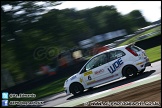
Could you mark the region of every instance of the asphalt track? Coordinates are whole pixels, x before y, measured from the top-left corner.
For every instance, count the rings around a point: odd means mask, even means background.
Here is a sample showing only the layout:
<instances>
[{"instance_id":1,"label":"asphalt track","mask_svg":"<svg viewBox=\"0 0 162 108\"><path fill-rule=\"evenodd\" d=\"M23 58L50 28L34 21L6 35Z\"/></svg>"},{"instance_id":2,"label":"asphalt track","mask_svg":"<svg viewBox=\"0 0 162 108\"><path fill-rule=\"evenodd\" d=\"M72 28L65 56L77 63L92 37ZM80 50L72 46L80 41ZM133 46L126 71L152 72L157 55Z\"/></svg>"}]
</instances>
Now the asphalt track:
<instances>
[{"instance_id":1,"label":"asphalt track","mask_svg":"<svg viewBox=\"0 0 162 108\"><path fill-rule=\"evenodd\" d=\"M77 96L73 96L72 94L67 96L65 92L60 93L46 97L46 98L39 99L39 101L44 101L45 104L42 106L40 107L51 107L62 104L67 102L72 101L76 99L78 99L85 96L89 96L93 94L98 93L102 91L110 89L116 87L132 82L148 77L159 74L161 74L161 61L156 62L152 63L152 67L147 67L144 73L134 78L129 79L123 78L119 79L109 83L104 84L94 88L94 89L90 91L86 91L82 94Z\"/></svg>"}]
</instances>

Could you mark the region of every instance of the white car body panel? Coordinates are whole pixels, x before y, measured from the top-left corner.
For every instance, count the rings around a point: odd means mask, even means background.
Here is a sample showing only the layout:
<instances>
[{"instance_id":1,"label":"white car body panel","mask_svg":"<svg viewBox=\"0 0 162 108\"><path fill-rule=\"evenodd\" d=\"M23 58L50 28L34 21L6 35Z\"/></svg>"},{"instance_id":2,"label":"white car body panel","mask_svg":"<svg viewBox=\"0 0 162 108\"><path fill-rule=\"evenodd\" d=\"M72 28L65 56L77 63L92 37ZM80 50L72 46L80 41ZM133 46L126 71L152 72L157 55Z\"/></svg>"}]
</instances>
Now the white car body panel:
<instances>
[{"instance_id":1,"label":"white car body panel","mask_svg":"<svg viewBox=\"0 0 162 108\"><path fill-rule=\"evenodd\" d=\"M148 59L148 58L145 54L144 49L143 51L140 47L139 49L142 51L136 52L139 54L136 57L125 49L128 45L124 45L126 46L123 46L111 49L100 53L94 56L84 65L80 71L69 78L65 81L64 86L65 89L67 94L70 94L70 90L69 89L71 84L75 82L82 84L83 88L86 89L111 81L117 79L121 77L123 77L122 72L123 67L127 65L132 65L136 67L138 71L139 71L145 68L145 64L150 61ZM115 50L119 50L124 52L125 54L125 56L120 57L120 54L119 57L119 58L113 60L108 62L108 63L102 65L95 68L89 70L85 72L81 73L90 61L96 57L100 56L100 55L113 51L117 51ZM118 55L115 55L115 57L118 56Z\"/></svg>"}]
</instances>

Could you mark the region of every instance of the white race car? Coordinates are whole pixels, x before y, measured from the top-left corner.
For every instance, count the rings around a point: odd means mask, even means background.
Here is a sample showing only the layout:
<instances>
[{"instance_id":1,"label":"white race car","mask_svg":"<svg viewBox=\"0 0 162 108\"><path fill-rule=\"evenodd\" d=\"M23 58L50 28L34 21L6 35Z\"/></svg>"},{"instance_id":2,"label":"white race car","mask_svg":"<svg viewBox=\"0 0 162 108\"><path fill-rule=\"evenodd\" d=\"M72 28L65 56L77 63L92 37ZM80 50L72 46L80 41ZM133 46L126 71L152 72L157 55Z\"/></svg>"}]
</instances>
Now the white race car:
<instances>
[{"instance_id":1,"label":"white race car","mask_svg":"<svg viewBox=\"0 0 162 108\"><path fill-rule=\"evenodd\" d=\"M87 62L81 69L80 71L69 78L65 81L64 86L65 90L67 95L71 93L74 95L80 94L81 93L86 89L92 88L95 86L112 81L121 77L127 77L127 78L136 76L138 74L143 73L146 67L151 65L147 56L146 55L144 50L138 47L133 44L129 44L129 45L122 46L107 50L98 54L94 56L89 60Z\"/></svg>"}]
</instances>

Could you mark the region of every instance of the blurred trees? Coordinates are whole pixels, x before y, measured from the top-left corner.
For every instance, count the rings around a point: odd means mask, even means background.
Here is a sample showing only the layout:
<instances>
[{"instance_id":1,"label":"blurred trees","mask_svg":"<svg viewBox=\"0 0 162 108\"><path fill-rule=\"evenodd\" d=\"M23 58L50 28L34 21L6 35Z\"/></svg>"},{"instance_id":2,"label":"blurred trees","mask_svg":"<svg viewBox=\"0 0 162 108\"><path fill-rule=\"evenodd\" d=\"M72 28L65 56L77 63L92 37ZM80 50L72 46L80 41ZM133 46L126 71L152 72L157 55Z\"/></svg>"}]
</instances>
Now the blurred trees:
<instances>
[{"instance_id":1,"label":"blurred trees","mask_svg":"<svg viewBox=\"0 0 162 108\"><path fill-rule=\"evenodd\" d=\"M56 56L62 50L66 47L70 49L71 48L77 45L78 42L84 39L90 38L90 37L101 34L117 30L124 29L129 33L133 33L137 28L147 26L148 24L144 18L139 10L135 10L124 16L120 14L114 6L101 6L89 9L78 11L74 9L65 9L61 10L53 9L49 11L46 10L46 7L50 7L61 4L55 1L51 2L45 1L43 5L36 5L37 1L1 1L1 60L1 67L9 70L14 77L14 80L17 82L29 79L34 77L34 72L39 69L40 64L47 64L55 61L52 61L52 57ZM35 59L33 55L34 51L40 47L48 48L51 47L55 49L55 52L51 55L51 59ZM8 4L12 6L11 10L5 11L2 7L3 6ZM42 57L44 56L40 54Z\"/></svg>"},{"instance_id":2,"label":"blurred trees","mask_svg":"<svg viewBox=\"0 0 162 108\"><path fill-rule=\"evenodd\" d=\"M126 15L125 14L126 21L129 21L127 23L132 30L134 31L138 28L141 28L146 26L150 24L147 22L146 21L144 17L140 11L138 10L133 10L133 11Z\"/></svg>"},{"instance_id":3,"label":"blurred trees","mask_svg":"<svg viewBox=\"0 0 162 108\"><path fill-rule=\"evenodd\" d=\"M34 45L33 43L32 47L33 48L29 47L32 43L31 44L31 39L35 39L32 36L34 31L36 31L35 28L32 28L34 20L40 18L41 14L40 16L39 13L45 12L45 8L48 6L52 6L54 4L47 2L45 3L48 5L42 6L38 6L34 4L37 2L29 1L24 2L22 1L1 1L1 27L2 27L1 32L2 30L1 37L1 55L2 53L1 58L3 62L1 63L1 67L4 68L8 69L12 74L14 76L14 80L17 82L19 82L25 79L29 79L33 77L33 67L36 66L33 57L33 49ZM3 5L8 5L12 8L6 12L2 6L5 6ZM40 37L36 39L36 40L40 39ZM22 13L20 14L17 13Z\"/></svg>"}]
</instances>

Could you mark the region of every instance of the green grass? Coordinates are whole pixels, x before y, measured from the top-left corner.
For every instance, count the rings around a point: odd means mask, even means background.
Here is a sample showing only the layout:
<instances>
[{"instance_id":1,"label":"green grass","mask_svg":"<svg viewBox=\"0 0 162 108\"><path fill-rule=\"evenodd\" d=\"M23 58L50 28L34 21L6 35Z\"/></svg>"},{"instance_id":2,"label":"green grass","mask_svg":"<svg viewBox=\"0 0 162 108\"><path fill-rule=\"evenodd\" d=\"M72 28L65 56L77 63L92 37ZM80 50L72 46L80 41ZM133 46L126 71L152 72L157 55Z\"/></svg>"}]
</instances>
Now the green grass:
<instances>
[{"instance_id":1,"label":"green grass","mask_svg":"<svg viewBox=\"0 0 162 108\"><path fill-rule=\"evenodd\" d=\"M154 62L160 60L161 60L161 45L158 46L145 50L146 52L146 54L150 60L150 62Z\"/></svg>"},{"instance_id":2,"label":"green grass","mask_svg":"<svg viewBox=\"0 0 162 108\"><path fill-rule=\"evenodd\" d=\"M29 101L36 100L41 98L46 97L50 95L51 95L64 91L64 90L63 86L65 81L68 77L67 77L60 79L56 81L52 82L48 84L34 89L24 93L28 94L27 93L29 94L34 93L32 94L36 94L36 98L28 98L14 99L16 98L12 99L9 99L10 102L12 100L21 101L19 100L24 101ZM150 62L154 62L160 60L161 60L161 45L145 50L146 51L146 55L149 57L150 61Z\"/></svg>"},{"instance_id":3,"label":"green grass","mask_svg":"<svg viewBox=\"0 0 162 108\"><path fill-rule=\"evenodd\" d=\"M18 101L22 100L20 101L30 101L39 99L44 97L58 93L64 91L64 88L63 87L65 80L70 76L63 78L56 81L52 82L48 84L34 89L24 93L25 94L32 94L30 93L36 94L36 98L19 98L21 99L17 98L19 99L15 98L10 98L9 101L12 101L10 100L14 101L14 100Z\"/></svg>"},{"instance_id":4,"label":"green grass","mask_svg":"<svg viewBox=\"0 0 162 108\"><path fill-rule=\"evenodd\" d=\"M118 45L119 46L120 46L132 43L133 42L137 42L137 39L138 37L143 35L146 34L156 31L160 30L161 32L161 26L157 26L157 27L151 29L141 33L135 36L134 36L131 38ZM159 35L155 34L151 36L146 38L145 39L149 38L156 36L157 36ZM143 40L144 40L144 39L143 39Z\"/></svg>"}]
</instances>

